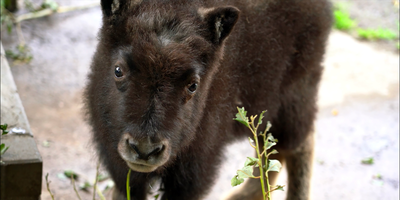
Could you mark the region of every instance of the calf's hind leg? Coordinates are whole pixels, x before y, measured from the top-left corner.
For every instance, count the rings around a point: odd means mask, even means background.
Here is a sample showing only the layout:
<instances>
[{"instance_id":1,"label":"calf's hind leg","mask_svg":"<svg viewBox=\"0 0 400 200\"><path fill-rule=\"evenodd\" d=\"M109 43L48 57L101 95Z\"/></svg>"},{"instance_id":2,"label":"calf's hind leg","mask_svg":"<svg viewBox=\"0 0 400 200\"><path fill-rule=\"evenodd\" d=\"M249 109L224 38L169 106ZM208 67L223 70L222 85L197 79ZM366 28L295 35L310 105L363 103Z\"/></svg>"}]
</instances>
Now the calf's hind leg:
<instances>
[{"instance_id":1,"label":"calf's hind leg","mask_svg":"<svg viewBox=\"0 0 400 200\"><path fill-rule=\"evenodd\" d=\"M304 142L299 148L294 151L285 154L286 163L288 174L288 184L285 188L287 191L287 200L308 200L310 197L310 181L312 173L313 150L314 148L314 138L313 134L309 134Z\"/></svg>"}]
</instances>

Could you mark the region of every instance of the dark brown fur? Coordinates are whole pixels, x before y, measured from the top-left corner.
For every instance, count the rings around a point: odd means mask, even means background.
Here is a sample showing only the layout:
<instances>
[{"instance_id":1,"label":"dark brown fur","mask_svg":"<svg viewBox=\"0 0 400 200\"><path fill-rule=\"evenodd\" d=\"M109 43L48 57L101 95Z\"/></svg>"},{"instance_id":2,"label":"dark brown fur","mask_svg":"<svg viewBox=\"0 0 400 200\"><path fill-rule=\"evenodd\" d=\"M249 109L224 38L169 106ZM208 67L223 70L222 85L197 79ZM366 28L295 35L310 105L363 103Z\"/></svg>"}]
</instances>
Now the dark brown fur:
<instances>
[{"instance_id":1,"label":"dark brown fur","mask_svg":"<svg viewBox=\"0 0 400 200\"><path fill-rule=\"evenodd\" d=\"M89 121L93 129L93 138L101 158L116 184L117 197L126 194L125 181L128 170L127 159L152 163L150 167L134 166L130 181L133 200L145 200L149 182L152 178L161 178L165 191L162 200L199 200L209 191L221 160L223 147L232 141L249 136L249 131L232 119L238 106L247 108L249 114L256 114L263 110L268 110L266 117L273 125L271 132L279 141L277 148L280 153L279 159L287 164L289 175L288 199L308 199L313 147L312 132L316 109L316 95L322 71L321 62L323 57L325 44L331 25L330 4L324 0L214 0L144 0L128 1L102 0L103 26L99 35L99 42L93 61L85 94ZM261 199L256 189L252 194L233 194L229 199ZM116 67L122 68L123 76L118 78L115 74ZM245 185L245 191L256 186L251 181ZM189 90L195 82L199 85L194 93Z\"/></svg>"}]
</instances>

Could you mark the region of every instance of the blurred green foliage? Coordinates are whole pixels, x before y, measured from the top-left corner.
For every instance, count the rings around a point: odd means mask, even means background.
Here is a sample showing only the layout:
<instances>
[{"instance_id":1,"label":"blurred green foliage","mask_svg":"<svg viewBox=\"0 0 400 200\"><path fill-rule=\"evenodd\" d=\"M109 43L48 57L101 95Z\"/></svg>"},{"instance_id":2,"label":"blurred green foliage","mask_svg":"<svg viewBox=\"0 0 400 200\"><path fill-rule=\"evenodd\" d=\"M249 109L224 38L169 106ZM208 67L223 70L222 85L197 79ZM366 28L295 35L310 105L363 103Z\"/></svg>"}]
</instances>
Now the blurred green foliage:
<instances>
[{"instance_id":1,"label":"blurred green foliage","mask_svg":"<svg viewBox=\"0 0 400 200\"><path fill-rule=\"evenodd\" d=\"M339 30L349 30L357 26L357 22L354 20L350 18L350 15L347 10L345 4L336 4L334 8L333 14L334 16L335 21L334 23L334 27Z\"/></svg>"},{"instance_id":2,"label":"blurred green foliage","mask_svg":"<svg viewBox=\"0 0 400 200\"><path fill-rule=\"evenodd\" d=\"M363 39L372 40L376 40L380 39L387 40L392 40L397 38L397 34L394 31L387 29L380 28L376 29L364 29L361 28L357 29L358 36Z\"/></svg>"}]
</instances>

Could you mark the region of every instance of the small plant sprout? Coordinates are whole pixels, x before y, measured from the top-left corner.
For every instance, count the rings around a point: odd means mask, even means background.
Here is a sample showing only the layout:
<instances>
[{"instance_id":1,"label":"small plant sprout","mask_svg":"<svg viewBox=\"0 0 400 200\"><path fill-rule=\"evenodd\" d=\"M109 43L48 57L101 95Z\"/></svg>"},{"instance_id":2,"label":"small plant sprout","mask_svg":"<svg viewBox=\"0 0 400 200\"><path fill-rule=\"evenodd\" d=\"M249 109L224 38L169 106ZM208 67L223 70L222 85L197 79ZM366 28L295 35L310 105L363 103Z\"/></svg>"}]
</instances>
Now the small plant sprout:
<instances>
[{"instance_id":1,"label":"small plant sprout","mask_svg":"<svg viewBox=\"0 0 400 200\"><path fill-rule=\"evenodd\" d=\"M3 143L1 143L0 148L0 155L2 155L7 151L9 147L7 146ZM2 135L8 134L7 128L8 126L8 124L3 124L5 125L0 125L0 128L2 132L1 136Z\"/></svg>"},{"instance_id":2,"label":"small plant sprout","mask_svg":"<svg viewBox=\"0 0 400 200\"><path fill-rule=\"evenodd\" d=\"M350 15L347 10L345 4L336 4L334 8L333 14L335 20L334 27L339 30L349 30L357 26L357 22L355 20L351 19Z\"/></svg>"},{"instance_id":3,"label":"small plant sprout","mask_svg":"<svg viewBox=\"0 0 400 200\"><path fill-rule=\"evenodd\" d=\"M363 164L371 165L374 164L374 158L373 157L369 157L369 158L362 159L361 162Z\"/></svg>"},{"instance_id":4,"label":"small plant sprout","mask_svg":"<svg viewBox=\"0 0 400 200\"><path fill-rule=\"evenodd\" d=\"M52 200L54 200L54 196L51 191L50 188L50 181L48 181L48 174L49 176L48 172L45 177L46 182L46 186L48 191L50 195Z\"/></svg>"},{"instance_id":5,"label":"small plant sprout","mask_svg":"<svg viewBox=\"0 0 400 200\"><path fill-rule=\"evenodd\" d=\"M283 190L284 186L278 185L271 188L268 178L268 172L272 171L279 172L282 166L278 160L272 159L268 159L270 155L279 153L275 150L270 148L275 145L278 141L272 135L267 133L271 127L270 121L268 122L265 130L257 135L257 131L262 122L263 116L266 111L262 111L257 122L256 120L257 116L250 116L250 119L246 116L247 112L244 108L237 108L238 110L235 120L243 124L250 129L253 135L254 140L249 137L249 142L251 146L255 149L257 154L257 158L251 157L247 157L243 169L237 170L237 174L232 178L231 183L232 186L237 186L244 182L244 178L249 178L260 179L261 187L263 195L263 200L270 200L271 198L270 192L277 190ZM253 167L258 167L260 172L260 176L253 176ZM262 137L264 144L262 147L259 146L258 137Z\"/></svg>"}]
</instances>

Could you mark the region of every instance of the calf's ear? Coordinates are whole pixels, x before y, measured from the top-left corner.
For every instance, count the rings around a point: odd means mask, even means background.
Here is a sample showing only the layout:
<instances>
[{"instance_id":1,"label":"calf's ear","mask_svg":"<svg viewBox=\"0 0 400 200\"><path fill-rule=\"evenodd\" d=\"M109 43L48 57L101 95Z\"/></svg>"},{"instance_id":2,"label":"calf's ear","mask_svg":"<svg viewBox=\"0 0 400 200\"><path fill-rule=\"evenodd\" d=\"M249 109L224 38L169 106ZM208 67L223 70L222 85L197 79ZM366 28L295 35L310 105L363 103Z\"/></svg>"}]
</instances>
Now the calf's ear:
<instances>
[{"instance_id":1,"label":"calf's ear","mask_svg":"<svg viewBox=\"0 0 400 200\"><path fill-rule=\"evenodd\" d=\"M207 29L206 38L213 43L217 45L221 44L231 32L239 17L240 10L235 7L227 6L228 7L203 8L199 8L198 12L205 23L206 29Z\"/></svg>"},{"instance_id":2,"label":"calf's ear","mask_svg":"<svg viewBox=\"0 0 400 200\"><path fill-rule=\"evenodd\" d=\"M128 0L101 0L101 5L104 16L105 16L109 17L116 14L116 13L120 13L122 7L126 6L126 4L130 1ZM136 1L138 0L134 0Z\"/></svg>"}]
</instances>

